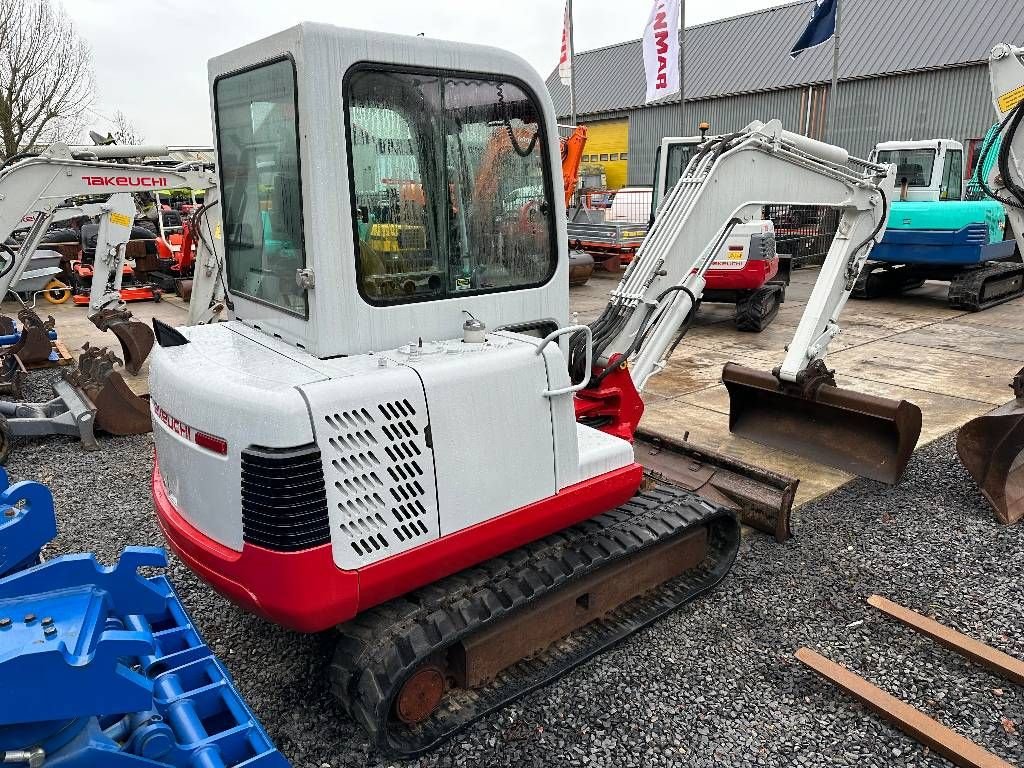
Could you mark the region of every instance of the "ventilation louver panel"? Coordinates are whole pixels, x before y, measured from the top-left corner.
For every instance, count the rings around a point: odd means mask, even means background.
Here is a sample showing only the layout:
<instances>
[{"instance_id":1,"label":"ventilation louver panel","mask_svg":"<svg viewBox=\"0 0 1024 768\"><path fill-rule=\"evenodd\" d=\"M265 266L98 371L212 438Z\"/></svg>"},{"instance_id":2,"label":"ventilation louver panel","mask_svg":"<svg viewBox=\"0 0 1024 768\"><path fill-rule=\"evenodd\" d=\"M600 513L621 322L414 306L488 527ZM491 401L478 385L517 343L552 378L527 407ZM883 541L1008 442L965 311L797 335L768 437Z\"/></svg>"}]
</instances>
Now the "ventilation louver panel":
<instances>
[{"instance_id":1,"label":"ventilation louver panel","mask_svg":"<svg viewBox=\"0 0 1024 768\"><path fill-rule=\"evenodd\" d=\"M250 447L241 453L241 492L244 541L272 550L285 552L298 551L330 542L330 527L325 482L320 450L313 444L291 448Z\"/></svg>"},{"instance_id":2,"label":"ventilation louver panel","mask_svg":"<svg viewBox=\"0 0 1024 768\"><path fill-rule=\"evenodd\" d=\"M339 530L344 544L343 559L356 567L396 554L437 536L436 504L434 493L433 458L425 434L427 423L424 403L414 404L408 397L394 397L361 407L327 413L322 416L326 441L322 439L331 503L337 506Z\"/></svg>"}]
</instances>

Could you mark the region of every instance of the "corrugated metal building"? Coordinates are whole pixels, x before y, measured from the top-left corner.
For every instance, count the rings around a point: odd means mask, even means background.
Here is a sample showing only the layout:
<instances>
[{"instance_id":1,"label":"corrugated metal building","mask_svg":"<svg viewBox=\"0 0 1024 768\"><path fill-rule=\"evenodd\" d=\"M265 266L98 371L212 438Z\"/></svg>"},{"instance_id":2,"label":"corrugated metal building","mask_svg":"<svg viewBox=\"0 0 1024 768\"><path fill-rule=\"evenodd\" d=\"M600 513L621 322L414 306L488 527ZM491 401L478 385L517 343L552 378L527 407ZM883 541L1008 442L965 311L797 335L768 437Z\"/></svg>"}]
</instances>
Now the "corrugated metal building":
<instances>
[{"instance_id":1,"label":"corrugated metal building","mask_svg":"<svg viewBox=\"0 0 1024 768\"><path fill-rule=\"evenodd\" d=\"M833 49L828 43L791 60L788 52L809 18L812 1L800 2L686 28L686 114L681 116L678 95L644 106L645 85L641 44L639 39L575 55L579 121L594 126L605 120L628 120L628 142L616 150L628 155L628 184L650 184L655 148L664 135L694 135L700 121L708 121L715 134L739 129L753 120L779 118L788 129L837 143L864 157L878 141L946 137L967 143L982 136L995 117L989 99L986 61L991 47L998 42L1024 43L1024 13L1020 0L842 0L840 82L836 104L829 101ZM546 82L559 115L569 116L569 91L553 72ZM831 108L834 124L824 137L825 117Z\"/></svg>"}]
</instances>

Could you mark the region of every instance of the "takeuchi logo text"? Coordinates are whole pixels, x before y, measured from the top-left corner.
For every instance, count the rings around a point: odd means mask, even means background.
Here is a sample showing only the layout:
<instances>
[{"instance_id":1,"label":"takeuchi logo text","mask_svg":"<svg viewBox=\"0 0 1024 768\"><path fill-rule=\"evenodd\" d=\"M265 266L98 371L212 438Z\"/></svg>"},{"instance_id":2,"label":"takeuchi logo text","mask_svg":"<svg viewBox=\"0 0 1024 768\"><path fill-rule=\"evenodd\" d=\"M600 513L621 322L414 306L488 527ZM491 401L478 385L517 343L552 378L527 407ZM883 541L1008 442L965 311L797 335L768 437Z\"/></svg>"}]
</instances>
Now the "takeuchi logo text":
<instances>
[{"instance_id":1,"label":"takeuchi logo text","mask_svg":"<svg viewBox=\"0 0 1024 768\"><path fill-rule=\"evenodd\" d=\"M144 177L114 176L83 176L83 181L89 186L159 188L168 186L168 182L166 177Z\"/></svg>"}]
</instances>

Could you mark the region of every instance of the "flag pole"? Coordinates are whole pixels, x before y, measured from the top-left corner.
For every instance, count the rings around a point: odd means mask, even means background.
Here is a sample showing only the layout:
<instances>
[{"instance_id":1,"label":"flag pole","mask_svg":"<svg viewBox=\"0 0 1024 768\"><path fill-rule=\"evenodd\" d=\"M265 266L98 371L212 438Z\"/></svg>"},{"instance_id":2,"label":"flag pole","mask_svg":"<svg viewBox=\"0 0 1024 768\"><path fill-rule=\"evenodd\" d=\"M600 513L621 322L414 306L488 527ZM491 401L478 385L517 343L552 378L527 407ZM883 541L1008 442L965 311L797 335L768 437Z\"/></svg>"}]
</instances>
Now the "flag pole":
<instances>
[{"instance_id":1,"label":"flag pole","mask_svg":"<svg viewBox=\"0 0 1024 768\"><path fill-rule=\"evenodd\" d=\"M681 136L687 136L686 120L685 95L685 0L680 0L680 16L679 69L680 111L680 122Z\"/></svg>"},{"instance_id":2,"label":"flag pole","mask_svg":"<svg viewBox=\"0 0 1024 768\"><path fill-rule=\"evenodd\" d=\"M576 73L574 62L574 25L572 9L572 0L567 0L567 14L569 18L569 49L570 81L569 85L570 91L570 120L572 125L577 125Z\"/></svg>"},{"instance_id":3,"label":"flag pole","mask_svg":"<svg viewBox=\"0 0 1024 768\"><path fill-rule=\"evenodd\" d=\"M831 90L829 96L828 107L826 111L826 137L828 141L835 142L834 130L836 121L832 117L837 104L837 96L839 69L840 35L841 0L836 0L835 28L833 38L833 58Z\"/></svg>"}]
</instances>

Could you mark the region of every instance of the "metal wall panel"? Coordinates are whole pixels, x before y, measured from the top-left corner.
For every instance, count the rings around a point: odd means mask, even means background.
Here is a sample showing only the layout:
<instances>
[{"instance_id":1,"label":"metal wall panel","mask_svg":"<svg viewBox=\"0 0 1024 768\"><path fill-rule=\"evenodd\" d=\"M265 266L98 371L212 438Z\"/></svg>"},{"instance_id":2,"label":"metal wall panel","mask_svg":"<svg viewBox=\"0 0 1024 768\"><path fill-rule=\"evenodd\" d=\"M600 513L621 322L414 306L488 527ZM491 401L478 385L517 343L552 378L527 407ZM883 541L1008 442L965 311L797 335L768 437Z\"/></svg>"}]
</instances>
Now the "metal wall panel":
<instances>
[{"instance_id":1,"label":"metal wall panel","mask_svg":"<svg viewBox=\"0 0 1024 768\"><path fill-rule=\"evenodd\" d=\"M990 102L987 66L977 65L840 83L835 113L838 120L829 140L846 148L853 155L866 157L875 144L882 141L939 138L953 138L966 144L968 139L983 136L995 118ZM682 134L678 104L635 109L629 112L630 138L629 184L651 184L655 149L662 137L672 135L696 135L699 121L708 120L712 133L724 133L742 128L753 120L781 119L787 129L802 132L807 88L794 88L784 90L692 102L688 102L685 123L689 128Z\"/></svg>"},{"instance_id":2,"label":"metal wall panel","mask_svg":"<svg viewBox=\"0 0 1024 768\"><path fill-rule=\"evenodd\" d=\"M629 113L629 161L628 184L652 184L655 150L664 136L699 135L698 125L703 120L711 124L711 133L726 133L741 129L754 120L780 119L788 129L798 130L801 99L801 88L781 91L691 102L687 101L685 118L681 118L678 104L635 109ZM586 124L585 116L581 121Z\"/></svg>"},{"instance_id":3,"label":"metal wall panel","mask_svg":"<svg viewBox=\"0 0 1024 768\"><path fill-rule=\"evenodd\" d=\"M842 0L840 78L845 80L895 73L920 71L986 61L991 47L998 42L1020 43L1024 38L1024 15L1021 0L914 0L898 3L887 0ZM810 0L688 27L686 31L686 97L700 99L827 82L831 79L832 45L822 45L791 60L788 52L809 18ZM645 84L640 40L577 53L574 64L577 75L577 95L580 115L638 107L644 102ZM560 116L568 113L568 88L560 83L555 70L546 81Z\"/></svg>"}]
</instances>

